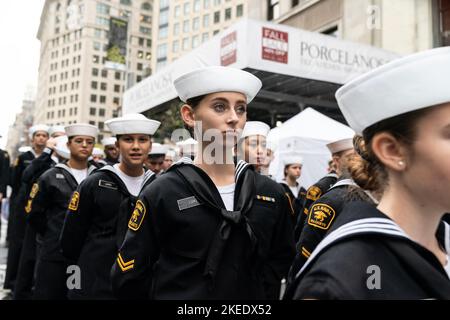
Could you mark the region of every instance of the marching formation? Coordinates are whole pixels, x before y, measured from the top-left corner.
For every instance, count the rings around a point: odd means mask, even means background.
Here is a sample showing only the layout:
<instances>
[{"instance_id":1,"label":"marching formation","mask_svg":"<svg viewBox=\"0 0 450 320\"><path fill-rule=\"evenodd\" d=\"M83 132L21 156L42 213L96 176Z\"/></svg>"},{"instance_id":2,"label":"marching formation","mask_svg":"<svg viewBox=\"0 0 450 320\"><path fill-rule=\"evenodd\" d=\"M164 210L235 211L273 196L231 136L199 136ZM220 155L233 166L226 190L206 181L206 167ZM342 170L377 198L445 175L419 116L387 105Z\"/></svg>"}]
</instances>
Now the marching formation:
<instances>
[{"instance_id":1,"label":"marching formation","mask_svg":"<svg viewBox=\"0 0 450 320\"><path fill-rule=\"evenodd\" d=\"M90 124L72 124L65 127L36 125L30 129L32 149L21 154L10 170L8 153L0 151L0 198L6 198L8 184L11 188L8 226L8 259L4 286L15 300L116 299L224 300L333 299L450 299L450 228L449 224L450 154L450 47L443 47L400 58L350 81L336 92L340 110L356 135L326 144L330 153L328 173L308 188L298 183L305 163L297 150L277 152L284 176L280 182L268 173L276 149L268 139L270 128L266 123L247 120L247 108L263 85L252 73L229 67L203 67L176 78L173 84L181 101L180 112L187 134L171 145L154 143L154 135L162 124L141 114L128 114L104 122L113 135L100 141L105 150L95 148L98 129Z\"/></svg>"}]
</instances>

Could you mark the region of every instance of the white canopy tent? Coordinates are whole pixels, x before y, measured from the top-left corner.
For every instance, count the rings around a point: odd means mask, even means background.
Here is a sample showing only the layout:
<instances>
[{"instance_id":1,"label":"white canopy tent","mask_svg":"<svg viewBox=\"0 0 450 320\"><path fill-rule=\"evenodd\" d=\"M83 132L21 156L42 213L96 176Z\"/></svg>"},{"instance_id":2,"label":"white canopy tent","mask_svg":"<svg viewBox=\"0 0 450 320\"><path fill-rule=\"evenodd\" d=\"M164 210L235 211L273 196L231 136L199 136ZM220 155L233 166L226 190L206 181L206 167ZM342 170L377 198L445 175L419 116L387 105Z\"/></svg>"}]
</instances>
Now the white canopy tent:
<instances>
[{"instance_id":1,"label":"white canopy tent","mask_svg":"<svg viewBox=\"0 0 450 320\"><path fill-rule=\"evenodd\" d=\"M355 133L351 128L336 121L318 112L311 108L307 108L280 126L271 130L267 139L269 142L278 146L275 152L275 157L270 166L269 172L278 182L283 179L282 153L297 152L303 157L303 164L302 175L298 182L306 188L316 182L327 173L328 162L331 158L331 154L326 146L330 142L342 139L353 137Z\"/></svg>"}]
</instances>

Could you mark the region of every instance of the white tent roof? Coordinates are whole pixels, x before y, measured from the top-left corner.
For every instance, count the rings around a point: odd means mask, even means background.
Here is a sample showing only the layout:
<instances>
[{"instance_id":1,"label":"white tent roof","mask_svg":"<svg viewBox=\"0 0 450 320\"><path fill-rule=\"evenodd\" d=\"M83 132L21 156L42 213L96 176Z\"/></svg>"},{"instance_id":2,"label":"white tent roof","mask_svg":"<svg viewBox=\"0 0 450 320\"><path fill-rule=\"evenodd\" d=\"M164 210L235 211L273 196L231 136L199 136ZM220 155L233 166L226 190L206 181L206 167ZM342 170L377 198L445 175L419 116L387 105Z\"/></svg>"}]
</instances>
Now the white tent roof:
<instances>
[{"instance_id":1,"label":"white tent roof","mask_svg":"<svg viewBox=\"0 0 450 320\"><path fill-rule=\"evenodd\" d=\"M331 154L326 146L327 143L338 140L353 137L355 133L351 128L336 121L318 112L311 108L307 108L292 118L285 122L282 126L272 129L268 136L268 141L275 141L278 147L275 153L275 157L271 165L269 172L274 176L277 181L281 181L283 176L282 153L289 152L295 152L301 155L304 159L302 173L299 183L306 188L315 183L327 173L328 162L331 158Z\"/></svg>"},{"instance_id":2,"label":"white tent roof","mask_svg":"<svg viewBox=\"0 0 450 320\"><path fill-rule=\"evenodd\" d=\"M330 118L311 108L306 108L305 110L288 120L279 127L272 129L269 134L268 140L279 142L282 138L292 137L292 136L322 140L330 142L351 137L356 133L351 128L335 120Z\"/></svg>"}]
</instances>

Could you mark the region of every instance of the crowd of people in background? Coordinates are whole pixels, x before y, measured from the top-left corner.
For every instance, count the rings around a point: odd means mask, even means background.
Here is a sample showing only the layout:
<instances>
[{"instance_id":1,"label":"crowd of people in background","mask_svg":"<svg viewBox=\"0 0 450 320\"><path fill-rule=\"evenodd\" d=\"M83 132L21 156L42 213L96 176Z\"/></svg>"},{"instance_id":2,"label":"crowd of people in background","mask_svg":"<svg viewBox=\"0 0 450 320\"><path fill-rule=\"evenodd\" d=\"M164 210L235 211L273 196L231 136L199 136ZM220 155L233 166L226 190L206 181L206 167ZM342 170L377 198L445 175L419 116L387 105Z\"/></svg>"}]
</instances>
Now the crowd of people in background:
<instances>
[{"instance_id":1,"label":"crowd of people in background","mask_svg":"<svg viewBox=\"0 0 450 320\"><path fill-rule=\"evenodd\" d=\"M446 47L426 51L393 61L355 79L341 87L336 94L339 107L355 135L329 142L329 168L320 180L306 188L300 184L304 161L298 150L279 150L267 139L271 127L261 121L247 121L247 107L263 85L252 73L228 67L207 67L192 71L176 79L173 84L181 101L180 113L188 135L171 145L154 142L154 135L162 124L141 114L127 114L104 122L113 136L97 142L98 128L88 124L49 127L39 124L30 127L31 149L20 154L11 167L7 152L0 151L0 200L7 197L7 185L11 187L7 240L8 256L4 288L10 291L10 299L22 300L107 299L272 299L450 299L450 240L449 211L450 170L447 163L450 153L450 49ZM284 179L277 181L269 174L269 167L276 151L282 166Z\"/></svg>"}]
</instances>

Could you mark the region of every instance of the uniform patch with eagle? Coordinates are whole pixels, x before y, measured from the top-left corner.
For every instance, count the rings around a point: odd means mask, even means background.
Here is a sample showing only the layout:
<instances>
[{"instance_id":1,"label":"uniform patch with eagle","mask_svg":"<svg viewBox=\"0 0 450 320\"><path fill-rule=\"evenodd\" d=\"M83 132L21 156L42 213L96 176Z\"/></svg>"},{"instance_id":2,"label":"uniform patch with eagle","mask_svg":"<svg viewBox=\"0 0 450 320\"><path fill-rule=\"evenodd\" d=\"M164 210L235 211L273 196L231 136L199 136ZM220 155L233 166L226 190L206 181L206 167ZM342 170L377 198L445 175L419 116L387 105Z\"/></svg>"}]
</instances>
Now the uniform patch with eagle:
<instances>
[{"instance_id":1,"label":"uniform patch with eagle","mask_svg":"<svg viewBox=\"0 0 450 320\"><path fill-rule=\"evenodd\" d=\"M145 216L146 212L146 208L143 202L139 200L138 200L132 214L128 224L129 229L136 231L139 229Z\"/></svg>"},{"instance_id":2,"label":"uniform patch with eagle","mask_svg":"<svg viewBox=\"0 0 450 320\"><path fill-rule=\"evenodd\" d=\"M316 186L313 186L309 188L306 195L306 198L311 200L314 201L315 201L321 196L322 192L320 188Z\"/></svg>"},{"instance_id":3,"label":"uniform patch with eagle","mask_svg":"<svg viewBox=\"0 0 450 320\"><path fill-rule=\"evenodd\" d=\"M328 205L319 203L313 205L310 210L308 218L308 224L315 227L326 230L331 226L331 224L335 217L335 210Z\"/></svg>"}]
</instances>

